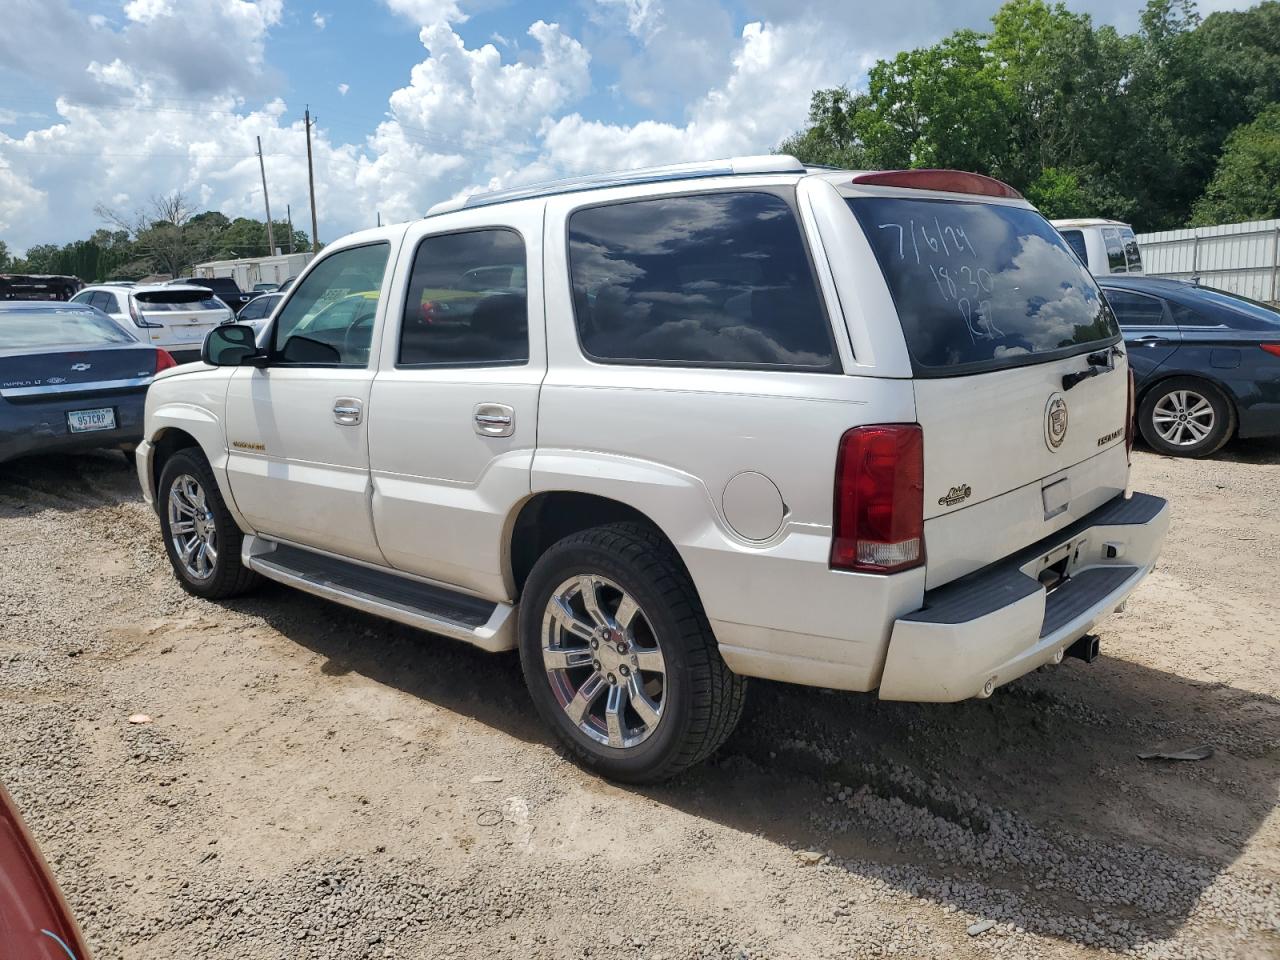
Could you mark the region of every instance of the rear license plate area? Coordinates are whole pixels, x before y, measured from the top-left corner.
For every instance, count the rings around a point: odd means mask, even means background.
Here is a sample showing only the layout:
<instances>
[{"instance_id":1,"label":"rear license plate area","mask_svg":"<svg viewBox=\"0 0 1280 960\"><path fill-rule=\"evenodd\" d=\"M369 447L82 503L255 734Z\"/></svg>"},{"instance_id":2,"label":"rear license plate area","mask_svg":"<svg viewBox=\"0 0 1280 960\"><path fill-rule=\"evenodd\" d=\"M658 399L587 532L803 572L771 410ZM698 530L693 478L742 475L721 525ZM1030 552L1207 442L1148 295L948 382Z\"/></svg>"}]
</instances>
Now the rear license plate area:
<instances>
[{"instance_id":1,"label":"rear license plate area","mask_svg":"<svg viewBox=\"0 0 1280 960\"><path fill-rule=\"evenodd\" d=\"M1051 593L1069 581L1087 542L1087 537L1078 537L1064 543L1041 555L1033 564L1023 568L1024 572L1034 577L1045 587L1047 593Z\"/></svg>"},{"instance_id":2,"label":"rear license plate area","mask_svg":"<svg viewBox=\"0 0 1280 960\"><path fill-rule=\"evenodd\" d=\"M114 408L109 407L66 412L68 428L71 433L82 433L116 429L116 418Z\"/></svg>"}]
</instances>

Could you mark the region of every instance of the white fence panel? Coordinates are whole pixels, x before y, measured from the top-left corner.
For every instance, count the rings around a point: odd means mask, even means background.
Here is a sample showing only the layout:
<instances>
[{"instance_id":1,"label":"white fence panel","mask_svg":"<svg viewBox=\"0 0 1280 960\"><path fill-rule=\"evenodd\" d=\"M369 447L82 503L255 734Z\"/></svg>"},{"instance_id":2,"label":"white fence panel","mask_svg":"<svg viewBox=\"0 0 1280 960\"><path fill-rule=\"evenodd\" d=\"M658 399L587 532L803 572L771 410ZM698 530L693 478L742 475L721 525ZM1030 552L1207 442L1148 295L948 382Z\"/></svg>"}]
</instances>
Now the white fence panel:
<instances>
[{"instance_id":1,"label":"white fence panel","mask_svg":"<svg viewBox=\"0 0 1280 960\"><path fill-rule=\"evenodd\" d=\"M1280 301L1280 219L1267 220L1166 231L1137 235L1147 275L1188 280L1197 276L1202 284L1263 301Z\"/></svg>"}]
</instances>

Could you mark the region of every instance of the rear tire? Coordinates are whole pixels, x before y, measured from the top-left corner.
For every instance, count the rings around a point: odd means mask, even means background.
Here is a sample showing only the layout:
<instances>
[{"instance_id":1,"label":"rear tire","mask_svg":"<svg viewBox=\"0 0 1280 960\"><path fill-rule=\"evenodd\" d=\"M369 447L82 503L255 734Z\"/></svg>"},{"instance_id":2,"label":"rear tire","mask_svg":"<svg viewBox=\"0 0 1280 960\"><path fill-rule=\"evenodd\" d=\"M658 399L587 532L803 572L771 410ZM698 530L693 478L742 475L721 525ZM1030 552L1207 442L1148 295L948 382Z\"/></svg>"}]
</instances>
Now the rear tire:
<instances>
[{"instance_id":1,"label":"rear tire","mask_svg":"<svg viewBox=\"0 0 1280 960\"><path fill-rule=\"evenodd\" d=\"M1216 386L1206 381L1192 377L1172 377L1157 384L1144 396L1138 412L1138 425L1146 442L1157 452L1169 456L1198 458L1208 456L1219 450L1235 432L1236 420L1234 407Z\"/></svg>"},{"instance_id":2,"label":"rear tire","mask_svg":"<svg viewBox=\"0 0 1280 960\"><path fill-rule=\"evenodd\" d=\"M186 448L174 453L163 465L157 492L157 506L165 548L178 581L187 592L205 599L225 599L245 593L260 582L259 575L242 565L240 558L243 536L227 509L207 460L197 448Z\"/></svg>"},{"instance_id":3,"label":"rear tire","mask_svg":"<svg viewBox=\"0 0 1280 960\"><path fill-rule=\"evenodd\" d=\"M742 714L746 683L725 665L693 584L673 547L653 529L637 523L616 523L573 534L552 546L535 564L525 585L520 606L519 645L524 677L538 712L578 763L609 778L631 784L666 780L711 755L729 736Z\"/></svg>"}]
</instances>

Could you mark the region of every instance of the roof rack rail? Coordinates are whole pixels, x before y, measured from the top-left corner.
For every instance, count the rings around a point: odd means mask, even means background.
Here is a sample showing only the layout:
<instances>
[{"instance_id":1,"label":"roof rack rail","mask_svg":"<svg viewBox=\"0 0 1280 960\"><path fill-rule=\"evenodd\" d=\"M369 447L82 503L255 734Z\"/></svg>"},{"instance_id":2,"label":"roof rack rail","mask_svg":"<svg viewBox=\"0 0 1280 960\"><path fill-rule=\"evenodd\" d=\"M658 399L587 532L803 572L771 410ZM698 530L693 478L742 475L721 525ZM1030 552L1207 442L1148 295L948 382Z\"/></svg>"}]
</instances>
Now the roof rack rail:
<instances>
[{"instance_id":1,"label":"roof rack rail","mask_svg":"<svg viewBox=\"0 0 1280 960\"><path fill-rule=\"evenodd\" d=\"M754 155L707 161L674 164L563 179L473 194L440 202L429 208L426 215L430 216L456 210L608 187L723 176L774 173L806 173L806 167L793 157L786 155Z\"/></svg>"}]
</instances>

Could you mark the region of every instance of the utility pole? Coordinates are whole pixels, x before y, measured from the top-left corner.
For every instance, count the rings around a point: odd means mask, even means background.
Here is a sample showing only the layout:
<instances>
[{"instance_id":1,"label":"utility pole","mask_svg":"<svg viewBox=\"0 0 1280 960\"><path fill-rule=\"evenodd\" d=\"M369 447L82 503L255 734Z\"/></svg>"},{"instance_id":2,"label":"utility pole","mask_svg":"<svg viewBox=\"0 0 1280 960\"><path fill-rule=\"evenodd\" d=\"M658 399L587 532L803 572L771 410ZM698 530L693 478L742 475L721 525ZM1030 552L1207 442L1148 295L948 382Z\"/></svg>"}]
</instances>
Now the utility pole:
<instances>
[{"instance_id":1,"label":"utility pole","mask_svg":"<svg viewBox=\"0 0 1280 960\"><path fill-rule=\"evenodd\" d=\"M376 211L376 226L379 227L381 226L381 222L380 211Z\"/></svg>"},{"instance_id":2,"label":"utility pole","mask_svg":"<svg viewBox=\"0 0 1280 960\"><path fill-rule=\"evenodd\" d=\"M311 139L311 128L312 122L309 112L309 104L305 112L305 121L310 202L312 232L311 239L313 253L319 249L314 180Z\"/></svg>"},{"instance_id":3,"label":"utility pole","mask_svg":"<svg viewBox=\"0 0 1280 960\"><path fill-rule=\"evenodd\" d=\"M275 249L271 216L265 174L265 169L261 145L261 136L257 137L258 154L264 194L264 202L266 213L266 222L268 246L268 256L275 256Z\"/></svg>"},{"instance_id":4,"label":"utility pole","mask_svg":"<svg viewBox=\"0 0 1280 960\"><path fill-rule=\"evenodd\" d=\"M294 253L294 230L291 217L291 205L287 204L286 206L287 214L287 221L289 234L288 239L289 252L290 254Z\"/></svg>"}]
</instances>

